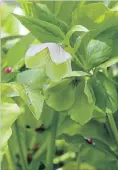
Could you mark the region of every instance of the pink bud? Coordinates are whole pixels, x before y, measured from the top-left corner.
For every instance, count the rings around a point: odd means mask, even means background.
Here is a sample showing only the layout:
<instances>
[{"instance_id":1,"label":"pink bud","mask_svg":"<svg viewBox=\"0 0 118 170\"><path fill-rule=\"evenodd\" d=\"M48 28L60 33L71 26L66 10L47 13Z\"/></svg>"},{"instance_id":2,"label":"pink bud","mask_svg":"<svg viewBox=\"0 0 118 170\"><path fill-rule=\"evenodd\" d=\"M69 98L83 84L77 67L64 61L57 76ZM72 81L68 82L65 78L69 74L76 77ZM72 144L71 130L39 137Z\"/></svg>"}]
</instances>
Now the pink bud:
<instances>
[{"instance_id":1,"label":"pink bud","mask_svg":"<svg viewBox=\"0 0 118 170\"><path fill-rule=\"evenodd\" d=\"M12 72L12 68L11 67L8 67L5 69L5 73L9 73Z\"/></svg>"},{"instance_id":2,"label":"pink bud","mask_svg":"<svg viewBox=\"0 0 118 170\"><path fill-rule=\"evenodd\" d=\"M88 138L87 141L89 144L92 144L93 142L92 138Z\"/></svg>"}]
</instances>

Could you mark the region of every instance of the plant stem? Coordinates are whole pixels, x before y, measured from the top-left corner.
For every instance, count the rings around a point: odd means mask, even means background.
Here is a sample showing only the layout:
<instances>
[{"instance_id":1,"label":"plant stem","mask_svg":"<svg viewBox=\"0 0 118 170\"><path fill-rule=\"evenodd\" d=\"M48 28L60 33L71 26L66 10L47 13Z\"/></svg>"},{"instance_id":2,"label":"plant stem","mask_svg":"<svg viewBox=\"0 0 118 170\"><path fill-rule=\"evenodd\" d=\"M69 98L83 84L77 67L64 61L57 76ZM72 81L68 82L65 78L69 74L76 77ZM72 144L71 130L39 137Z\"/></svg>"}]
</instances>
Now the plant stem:
<instances>
[{"instance_id":1,"label":"plant stem","mask_svg":"<svg viewBox=\"0 0 118 170\"><path fill-rule=\"evenodd\" d=\"M48 138L47 149L46 165L46 170L53 170L53 159L55 152L55 141L57 128L58 120L58 114L59 113L55 112L53 114L52 122Z\"/></svg>"},{"instance_id":2,"label":"plant stem","mask_svg":"<svg viewBox=\"0 0 118 170\"><path fill-rule=\"evenodd\" d=\"M6 158L8 162L9 168L11 170L15 170L15 168L13 164L14 163L13 160L12 156L8 147L8 152L6 154Z\"/></svg>"},{"instance_id":3,"label":"plant stem","mask_svg":"<svg viewBox=\"0 0 118 170\"><path fill-rule=\"evenodd\" d=\"M43 154L44 153L46 152L46 143L44 143L40 149L39 151L36 151L38 152L34 155L33 159L34 157L34 160L39 159Z\"/></svg>"},{"instance_id":4,"label":"plant stem","mask_svg":"<svg viewBox=\"0 0 118 170\"><path fill-rule=\"evenodd\" d=\"M24 156L23 148L20 138L19 128L17 124L17 119L16 122L14 124L15 135L17 136L17 142L18 144L21 157L22 166L23 170L27 170L27 166L24 158L25 154Z\"/></svg>"},{"instance_id":5,"label":"plant stem","mask_svg":"<svg viewBox=\"0 0 118 170\"><path fill-rule=\"evenodd\" d=\"M115 121L112 113L108 113L107 116L108 114L108 119L110 124L113 135L114 135L115 141L117 145L118 148L118 129L117 129Z\"/></svg>"}]
</instances>

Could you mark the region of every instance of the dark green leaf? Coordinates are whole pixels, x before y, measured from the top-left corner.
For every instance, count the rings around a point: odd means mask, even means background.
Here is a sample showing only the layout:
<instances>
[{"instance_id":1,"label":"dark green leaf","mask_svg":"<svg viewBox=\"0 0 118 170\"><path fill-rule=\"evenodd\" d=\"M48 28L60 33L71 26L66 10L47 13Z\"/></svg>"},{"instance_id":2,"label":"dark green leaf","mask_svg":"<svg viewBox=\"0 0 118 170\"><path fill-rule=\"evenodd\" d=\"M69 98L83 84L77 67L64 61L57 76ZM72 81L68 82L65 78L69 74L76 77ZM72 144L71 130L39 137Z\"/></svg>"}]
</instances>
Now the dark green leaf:
<instances>
[{"instance_id":1,"label":"dark green leaf","mask_svg":"<svg viewBox=\"0 0 118 170\"><path fill-rule=\"evenodd\" d=\"M54 13L51 12L45 4L43 4L37 3L39 4L33 3L32 5L34 16L37 17L37 18L42 20L53 24L59 26L65 33L67 31L68 27L68 25L63 21L58 19L54 14Z\"/></svg>"},{"instance_id":2,"label":"dark green leaf","mask_svg":"<svg viewBox=\"0 0 118 170\"><path fill-rule=\"evenodd\" d=\"M87 69L90 69L102 63L110 58L112 53L112 46L111 41L107 41L103 42L105 41L95 40L94 39L92 40L88 43L86 51Z\"/></svg>"},{"instance_id":3,"label":"dark green leaf","mask_svg":"<svg viewBox=\"0 0 118 170\"><path fill-rule=\"evenodd\" d=\"M27 35L22 38L21 39L21 40L14 45L9 51L7 55L8 65L11 66L16 66L16 63L17 65L19 61L25 57L25 54L28 49L28 48L33 41L34 41L34 37L30 34Z\"/></svg>"},{"instance_id":4,"label":"dark green leaf","mask_svg":"<svg viewBox=\"0 0 118 170\"><path fill-rule=\"evenodd\" d=\"M59 42L63 39L65 35L64 34L59 27L55 26L55 25L41 20L28 17L21 16L17 15L15 15L25 27L27 27L36 38L40 40L38 41L45 42Z\"/></svg>"},{"instance_id":5,"label":"dark green leaf","mask_svg":"<svg viewBox=\"0 0 118 170\"><path fill-rule=\"evenodd\" d=\"M112 81L105 76L103 75L105 74L101 73L98 75L98 77L102 84L104 88L106 99L106 112L110 113L108 112L112 113L116 112L116 111L118 107L118 103L117 100L118 102L118 97L117 93L116 88Z\"/></svg>"}]
</instances>

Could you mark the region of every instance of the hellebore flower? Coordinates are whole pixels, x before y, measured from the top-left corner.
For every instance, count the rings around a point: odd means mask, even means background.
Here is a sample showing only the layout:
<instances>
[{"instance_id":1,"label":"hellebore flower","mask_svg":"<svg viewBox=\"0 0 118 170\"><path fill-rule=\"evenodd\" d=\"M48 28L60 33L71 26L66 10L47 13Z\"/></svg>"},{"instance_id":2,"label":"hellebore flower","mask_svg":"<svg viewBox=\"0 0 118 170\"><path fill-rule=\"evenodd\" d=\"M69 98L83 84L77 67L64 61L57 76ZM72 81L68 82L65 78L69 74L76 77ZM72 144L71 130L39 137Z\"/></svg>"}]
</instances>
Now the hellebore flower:
<instances>
[{"instance_id":1,"label":"hellebore flower","mask_svg":"<svg viewBox=\"0 0 118 170\"><path fill-rule=\"evenodd\" d=\"M46 73L47 75L51 80L56 82L59 81L66 76L72 71L71 68L71 60L72 56L67 52L59 45L55 43L44 43L42 44L36 44L31 46L26 53L25 61L26 67L33 69L41 67L44 67L46 69Z\"/></svg>"},{"instance_id":2,"label":"hellebore flower","mask_svg":"<svg viewBox=\"0 0 118 170\"><path fill-rule=\"evenodd\" d=\"M50 85L45 88L44 91L46 99L46 104L50 107L57 111L61 112L66 110L71 119L83 125L89 121L92 117L95 105L95 100L94 93L92 88L89 84L85 79L84 77L88 75L86 72L78 71L72 71L69 76L64 78L64 79L59 82L55 83L50 83Z\"/></svg>"}]
</instances>

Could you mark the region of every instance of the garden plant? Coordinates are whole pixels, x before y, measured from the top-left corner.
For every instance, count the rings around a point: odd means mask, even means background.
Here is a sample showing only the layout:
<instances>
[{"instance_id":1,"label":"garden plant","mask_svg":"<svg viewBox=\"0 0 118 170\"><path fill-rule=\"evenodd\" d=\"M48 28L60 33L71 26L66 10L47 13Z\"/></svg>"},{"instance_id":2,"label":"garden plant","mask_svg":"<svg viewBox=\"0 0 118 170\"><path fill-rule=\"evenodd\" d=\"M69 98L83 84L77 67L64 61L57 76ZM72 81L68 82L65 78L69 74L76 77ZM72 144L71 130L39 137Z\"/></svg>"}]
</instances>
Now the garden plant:
<instances>
[{"instance_id":1,"label":"garden plant","mask_svg":"<svg viewBox=\"0 0 118 170\"><path fill-rule=\"evenodd\" d=\"M1 38L1 57L2 61L1 70L1 82L0 86L1 92L1 110L0 153L0 159L3 170L83 170L118 170L118 63L118 1L50 1L23 1L17 0L16 3L23 11L23 15L14 13L11 9L9 19L5 20L5 8L10 8L4 2L1 6L2 20L2 29L9 34ZM22 24L28 30L28 34L24 35L17 34L17 22Z\"/></svg>"}]
</instances>

